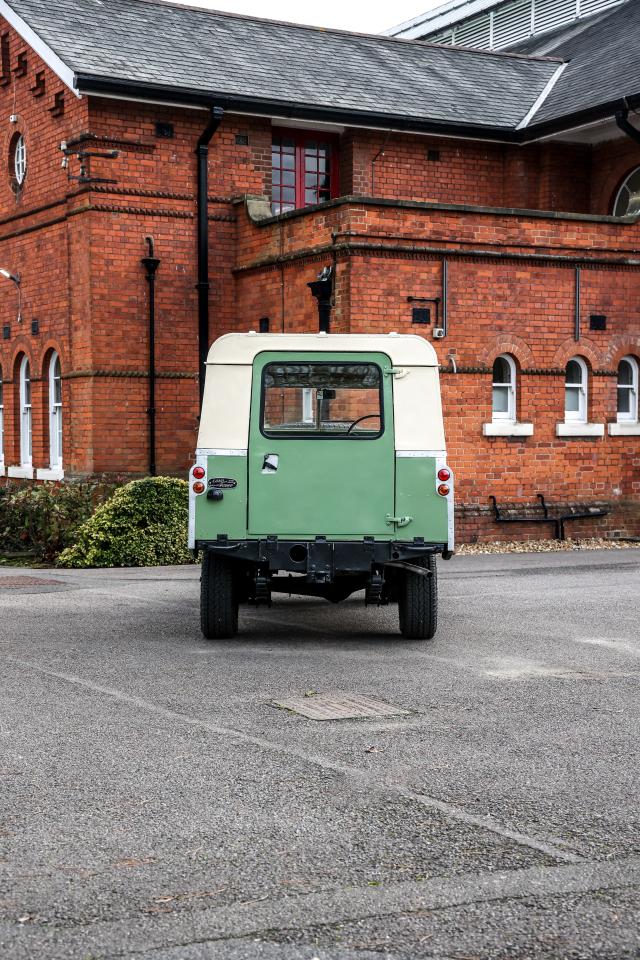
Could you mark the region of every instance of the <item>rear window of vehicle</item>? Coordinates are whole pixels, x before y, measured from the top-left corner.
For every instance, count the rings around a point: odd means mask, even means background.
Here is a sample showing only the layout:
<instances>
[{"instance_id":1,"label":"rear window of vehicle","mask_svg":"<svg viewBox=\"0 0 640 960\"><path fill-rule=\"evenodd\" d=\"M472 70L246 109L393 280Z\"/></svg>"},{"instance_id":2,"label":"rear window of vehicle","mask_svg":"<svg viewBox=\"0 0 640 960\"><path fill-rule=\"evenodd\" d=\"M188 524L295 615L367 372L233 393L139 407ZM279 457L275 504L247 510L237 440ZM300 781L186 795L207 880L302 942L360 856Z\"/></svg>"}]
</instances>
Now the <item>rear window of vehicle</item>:
<instances>
[{"instance_id":1,"label":"rear window of vehicle","mask_svg":"<svg viewBox=\"0 0 640 960\"><path fill-rule=\"evenodd\" d=\"M269 363L263 370L261 431L268 437L293 437L315 439L376 439L384 430L383 415L382 377L380 367L372 363L292 362Z\"/></svg>"}]
</instances>

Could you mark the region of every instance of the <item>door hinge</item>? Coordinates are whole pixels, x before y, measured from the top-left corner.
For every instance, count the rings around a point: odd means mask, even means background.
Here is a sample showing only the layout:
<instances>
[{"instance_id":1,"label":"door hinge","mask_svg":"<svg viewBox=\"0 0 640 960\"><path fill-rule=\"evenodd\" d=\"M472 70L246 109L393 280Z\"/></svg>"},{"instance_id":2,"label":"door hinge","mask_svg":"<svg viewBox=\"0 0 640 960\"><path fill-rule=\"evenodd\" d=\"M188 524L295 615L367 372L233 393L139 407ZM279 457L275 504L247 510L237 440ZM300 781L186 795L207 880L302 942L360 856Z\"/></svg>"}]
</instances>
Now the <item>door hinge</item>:
<instances>
[{"instance_id":1,"label":"door hinge","mask_svg":"<svg viewBox=\"0 0 640 960\"><path fill-rule=\"evenodd\" d=\"M398 527L404 527L408 525L414 518L410 516L395 517L390 514L386 514L386 524L389 525L395 524Z\"/></svg>"},{"instance_id":2,"label":"door hinge","mask_svg":"<svg viewBox=\"0 0 640 960\"><path fill-rule=\"evenodd\" d=\"M396 367L384 368L384 375L389 376L393 376L400 379L406 376L409 372L406 368Z\"/></svg>"}]
</instances>

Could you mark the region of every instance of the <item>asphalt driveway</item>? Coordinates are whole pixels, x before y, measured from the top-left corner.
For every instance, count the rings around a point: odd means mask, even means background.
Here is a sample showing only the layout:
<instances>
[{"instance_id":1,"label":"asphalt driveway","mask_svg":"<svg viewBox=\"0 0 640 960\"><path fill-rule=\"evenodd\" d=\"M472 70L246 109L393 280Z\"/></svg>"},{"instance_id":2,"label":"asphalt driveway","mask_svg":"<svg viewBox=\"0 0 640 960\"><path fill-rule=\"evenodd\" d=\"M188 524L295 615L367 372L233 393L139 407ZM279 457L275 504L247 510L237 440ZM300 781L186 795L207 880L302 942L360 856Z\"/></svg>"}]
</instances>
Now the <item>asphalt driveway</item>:
<instances>
[{"instance_id":1,"label":"asphalt driveway","mask_svg":"<svg viewBox=\"0 0 640 960\"><path fill-rule=\"evenodd\" d=\"M366 609L358 599L335 607L314 599L279 599L271 610L247 609L238 641L209 643L199 636L197 568L43 572L0 568L0 955L7 960L130 957L166 960L454 958L615 958L640 956L639 663L640 550L632 551L465 557L441 564L441 627L434 642L407 642L398 638L395 608ZM285 697L326 694L366 695L408 712L375 719L313 721L272 705Z\"/></svg>"}]
</instances>

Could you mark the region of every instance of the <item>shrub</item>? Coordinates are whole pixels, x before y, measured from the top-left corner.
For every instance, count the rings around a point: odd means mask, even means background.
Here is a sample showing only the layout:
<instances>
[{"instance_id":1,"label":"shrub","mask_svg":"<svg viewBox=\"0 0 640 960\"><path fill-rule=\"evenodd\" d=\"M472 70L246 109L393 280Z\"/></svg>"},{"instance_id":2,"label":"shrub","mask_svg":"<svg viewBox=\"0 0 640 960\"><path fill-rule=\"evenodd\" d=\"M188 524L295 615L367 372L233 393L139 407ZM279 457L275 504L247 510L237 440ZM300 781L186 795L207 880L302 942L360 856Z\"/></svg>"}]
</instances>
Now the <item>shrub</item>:
<instances>
[{"instance_id":1,"label":"shrub","mask_svg":"<svg viewBox=\"0 0 640 960\"><path fill-rule=\"evenodd\" d=\"M94 514L79 529L74 545L63 551L58 560L58 565L65 567L110 567L185 564L193 561L187 547L188 498L188 483L184 480L161 477L133 481L118 489L109 500L97 508Z\"/></svg>"},{"instance_id":2,"label":"shrub","mask_svg":"<svg viewBox=\"0 0 640 960\"><path fill-rule=\"evenodd\" d=\"M74 542L78 529L91 515L97 504L110 496L118 481L106 482L102 480L11 486L0 487L0 543L4 554L19 553L29 554L44 562L50 562L65 548Z\"/></svg>"}]
</instances>

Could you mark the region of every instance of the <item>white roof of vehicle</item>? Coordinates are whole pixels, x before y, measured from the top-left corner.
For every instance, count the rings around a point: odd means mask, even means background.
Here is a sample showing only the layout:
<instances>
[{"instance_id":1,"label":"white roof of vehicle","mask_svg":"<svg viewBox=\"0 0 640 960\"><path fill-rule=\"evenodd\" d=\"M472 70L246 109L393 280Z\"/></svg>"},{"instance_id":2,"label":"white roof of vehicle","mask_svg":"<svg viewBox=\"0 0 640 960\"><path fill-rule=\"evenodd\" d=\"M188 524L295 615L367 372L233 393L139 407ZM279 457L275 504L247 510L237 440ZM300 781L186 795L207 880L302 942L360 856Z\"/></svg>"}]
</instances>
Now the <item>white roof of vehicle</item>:
<instances>
[{"instance_id":1,"label":"white roof of vehicle","mask_svg":"<svg viewBox=\"0 0 640 960\"><path fill-rule=\"evenodd\" d=\"M216 340L210 348L207 365L229 364L250 365L257 355L264 352L373 352L386 354L394 365L419 367L438 367L438 359L433 346L424 338L416 335L394 334L375 335L363 334L261 334L251 332L227 334Z\"/></svg>"}]
</instances>

